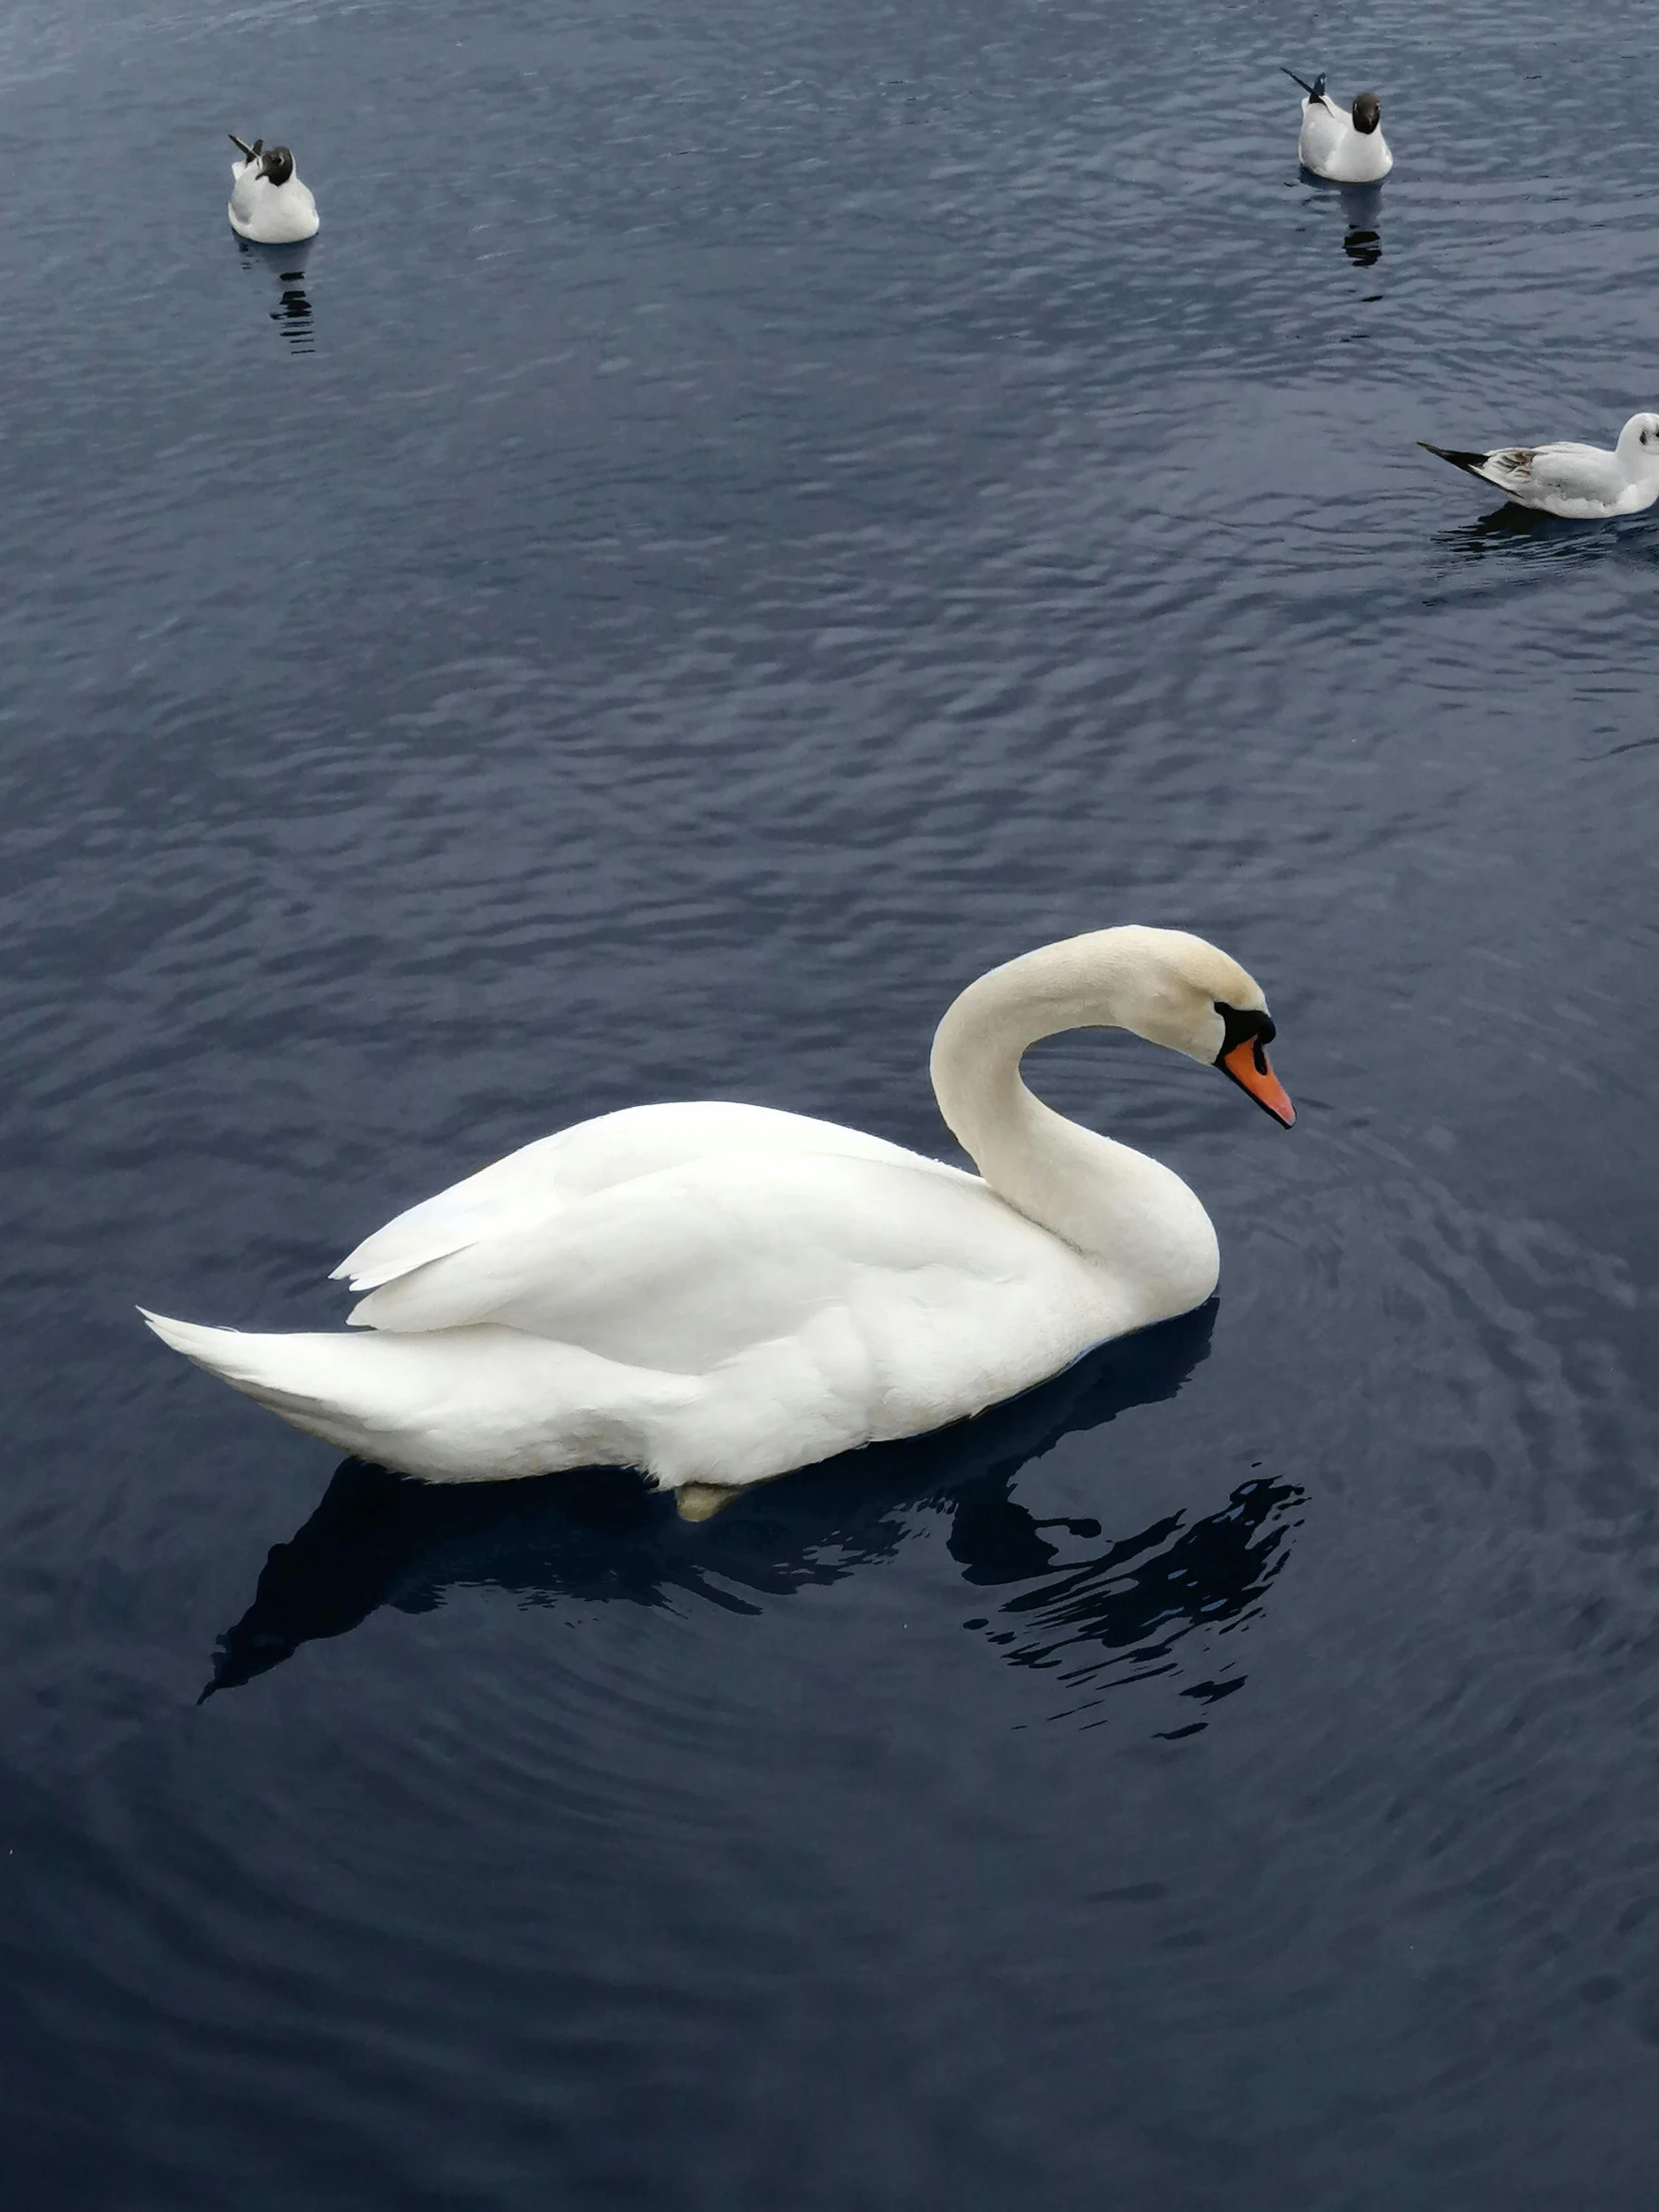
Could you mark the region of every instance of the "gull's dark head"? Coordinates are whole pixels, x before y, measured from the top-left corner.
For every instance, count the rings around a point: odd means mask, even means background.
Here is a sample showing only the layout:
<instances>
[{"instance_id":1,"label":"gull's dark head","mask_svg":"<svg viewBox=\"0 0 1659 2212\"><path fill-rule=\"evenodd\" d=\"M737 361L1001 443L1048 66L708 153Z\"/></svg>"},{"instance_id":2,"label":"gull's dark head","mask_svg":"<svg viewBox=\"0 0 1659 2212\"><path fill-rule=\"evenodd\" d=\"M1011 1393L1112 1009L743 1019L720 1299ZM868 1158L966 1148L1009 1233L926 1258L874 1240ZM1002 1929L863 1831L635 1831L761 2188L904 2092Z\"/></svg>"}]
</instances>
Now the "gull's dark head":
<instances>
[{"instance_id":1,"label":"gull's dark head","mask_svg":"<svg viewBox=\"0 0 1659 2212\"><path fill-rule=\"evenodd\" d=\"M264 152L260 162L260 172L276 187L285 183L293 176L294 166L291 152L284 146L276 146Z\"/></svg>"},{"instance_id":2,"label":"gull's dark head","mask_svg":"<svg viewBox=\"0 0 1659 2212\"><path fill-rule=\"evenodd\" d=\"M1363 92L1354 99L1352 106L1352 119L1354 127L1359 133L1368 135L1377 131L1380 125L1381 115L1380 104L1376 95L1370 92Z\"/></svg>"}]
</instances>

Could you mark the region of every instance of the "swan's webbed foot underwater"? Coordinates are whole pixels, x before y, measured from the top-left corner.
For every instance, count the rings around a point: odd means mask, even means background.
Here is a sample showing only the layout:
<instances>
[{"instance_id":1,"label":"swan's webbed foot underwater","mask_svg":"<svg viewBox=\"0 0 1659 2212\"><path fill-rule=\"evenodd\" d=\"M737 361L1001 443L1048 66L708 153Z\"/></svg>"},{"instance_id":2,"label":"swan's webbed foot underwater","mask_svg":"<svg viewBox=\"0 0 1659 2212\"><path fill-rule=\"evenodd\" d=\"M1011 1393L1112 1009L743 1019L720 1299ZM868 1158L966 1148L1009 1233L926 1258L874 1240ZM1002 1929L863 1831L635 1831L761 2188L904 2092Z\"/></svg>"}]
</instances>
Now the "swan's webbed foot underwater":
<instances>
[{"instance_id":1,"label":"swan's webbed foot underwater","mask_svg":"<svg viewBox=\"0 0 1659 2212\"><path fill-rule=\"evenodd\" d=\"M740 1494L743 1486L694 1481L683 1484L675 1493L678 1513L682 1520L697 1522L708 1520L726 1508Z\"/></svg>"}]
</instances>

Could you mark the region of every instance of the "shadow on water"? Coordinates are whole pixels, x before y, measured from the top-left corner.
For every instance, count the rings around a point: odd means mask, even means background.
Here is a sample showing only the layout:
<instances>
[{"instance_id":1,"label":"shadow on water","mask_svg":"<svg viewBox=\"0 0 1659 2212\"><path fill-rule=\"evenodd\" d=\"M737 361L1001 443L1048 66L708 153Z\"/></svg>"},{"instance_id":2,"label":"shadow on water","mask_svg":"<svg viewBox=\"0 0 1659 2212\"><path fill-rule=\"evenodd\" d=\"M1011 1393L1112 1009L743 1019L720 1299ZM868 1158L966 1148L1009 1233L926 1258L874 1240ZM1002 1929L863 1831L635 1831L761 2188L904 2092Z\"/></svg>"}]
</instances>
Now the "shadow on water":
<instances>
[{"instance_id":1,"label":"shadow on water","mask_svg":"<svg viewBox=\"0 0 1659 2212\"><path fill-rule=\"evenodd\" d=\"M1659 545L1646 514L1608 520L1580 520L1555 516L1506 502L1476 519L1435 534L1435 548L1461 558L1496 558L1531 562L1624 559L1651 565L1659 556Z\"/></svg>"},{"instance_id":2,"label":"shadow on water","mask_svg":"<svg viewBox=\"0 0 1659 2212\"><path fill-rule=\"evenodd\" d=\"M289 350L295 353L314 352L313 308L304 284L305 267L315 239L284 246L267 246L240 239L236 240L245 271L262 272L275 282L278 302L269 310L270 318L277 324Z\"/></svg>"},{"instance_id":3,"label":"shadow on water","mask_svg":"<svg viewBox=\"0 0 1659 2212\"><path fill-rule=\"evenodd\" d=\"M974 1588L1020 1587L994 1614L971 1619L1015 1666L1056 1669L1070 1689L1110 1664L1138 1675L1164 1670L1169 1644L1189 1629L1235 1622L1254 1606L1280 1564L1290 1514L1304 1495L1296 1486L1255 1479L1236 1490L1226 1510L1189 1524L1180 1511L1086 1556L1062 1558L1052 1530L1075 1545L1100 1538L1095 1519L1038 1520L1010 1494L1018 1470L1067 1434L1099 1427L1125 1408L1173 1397L1208 1353L1214 1302L1194 1314L1103 1348L1039 1388L946 1431L842 1455L742 1495L713 1521L683 1523L672 1500L629 1471L600 1468L512 1483L430 1487L347 1459L301 1529L271 1551L247 1613L222 1637L205 1697L267 1673L307 1641L347 1633L384 1604L412 1614L437 1608L449 1586L495 1586L531 1605L573 1599L665 1606L677 1592L741 1613L761 1610L741 1590L769 1599L834 1580L898 1552L920 1507L949 1517L948 1552ZM1199 1688L1221 1696L1238 1683Z\"/></svg>"}]
</instances>

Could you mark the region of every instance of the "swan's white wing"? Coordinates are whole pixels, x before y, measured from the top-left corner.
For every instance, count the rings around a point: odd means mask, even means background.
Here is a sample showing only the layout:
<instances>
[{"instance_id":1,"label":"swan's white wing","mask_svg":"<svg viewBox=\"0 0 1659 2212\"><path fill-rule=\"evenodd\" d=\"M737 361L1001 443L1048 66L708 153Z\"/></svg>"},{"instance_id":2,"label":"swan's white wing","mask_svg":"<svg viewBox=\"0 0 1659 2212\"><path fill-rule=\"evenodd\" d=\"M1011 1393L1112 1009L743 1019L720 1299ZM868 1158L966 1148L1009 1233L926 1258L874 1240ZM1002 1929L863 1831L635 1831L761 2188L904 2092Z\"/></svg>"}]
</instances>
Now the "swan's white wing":
<instances>
[{"instance_id":1,"label":"swan's white wing","mask_svg":"<svg viewBox=\"0 0 1659 2212\"><path fill-rule=\"evenodd\" d=\"M809 1152L929 1167L941 1174L952 1172L874 1136L827 1122L753 1105L718 1101L664 1104L625 1109L581 1123L530 1144L409 1209L359 1244L332 1273L361 1294L575 1201L695 1159Z\"/></svg>"},{"instance_id":2,"label":"swan's white wing","mask_svg":"<svg viewBox=\"0 0 1659 2212\"><path fill-rule=\"evenodd\" d=\"M849 1317L858 1340L878 1349L883 1329L924 1310L949 1322L983 1306L985 1292L1054 1293L1075 1306L1090 1278L1081 1257L997 1199L977 1178L918 1159L875 1160L804 1153L755 1156L754 1151L667 1167L573 1203L559 1202L475 1236L471 1243L368 1295L350 1317L355 1324L403 1334L492 1323L586 1349L613 1361L685 1374L702 1374L762 1344L800 1336L834 1312Z\"/></svg>"}]
</instances>

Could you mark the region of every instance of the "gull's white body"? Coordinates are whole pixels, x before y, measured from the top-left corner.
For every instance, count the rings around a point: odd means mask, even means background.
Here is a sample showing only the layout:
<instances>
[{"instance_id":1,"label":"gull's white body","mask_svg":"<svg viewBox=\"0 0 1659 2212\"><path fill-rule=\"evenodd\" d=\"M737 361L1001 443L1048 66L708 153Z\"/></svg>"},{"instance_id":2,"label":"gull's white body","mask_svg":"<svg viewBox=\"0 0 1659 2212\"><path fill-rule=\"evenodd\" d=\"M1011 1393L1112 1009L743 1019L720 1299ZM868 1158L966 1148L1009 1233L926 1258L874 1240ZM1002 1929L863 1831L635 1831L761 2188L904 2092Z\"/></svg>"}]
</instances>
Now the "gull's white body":
<instances>
[{"instance_id":1,"label":"gull's white body","mask_svg":"<svg viewBox=\"0 0 1659 2212\"><path fill-rule=\"evenodd\" d=\"M1455 453L1431 445L1427 449L1497 488L1518 505L1570 519L1606 519L1643 510L1659 499L1659 414L1643 412L1628 420L1613 451L1564 440L1531 447L1507 447L1480 453Z\"/></svg>"},{"instance_id":2,"label":"gull's white body","mask_svg":"<svg viewBox=\"0 0 1659 2212\"><path fill-rule=\"evenodd\" d=\"M1350 110L1326 96L1317 99L1304 97L1297 158L1305 168L1330 181L1349 184L1377 183L1389 175L1393 160L1381 126L1369 133L1356 130Z\"/></svg>"},{"instance_id":3,"label":"gull's white body","mask_svg":"<svg viewBox=\"0 0 1659 2212\"><path fill-rule=\"evenodd\" d=\"M316 235L320 224L313 196L295 174L278 186L258 172L249 176L250 163L238 160L232 164L234 187L228 211L231 224L239 236L258 244L281 245L297 243Z\"/></svg>"},{"instance_id":4,"label":"gull's white body","mask_svg":"<svg viewBox=\"0 0 1659 2212\"><path fill-rule=\"evenodd\" d=\"M1193 1308L1216 1286L1217 1239L1200 1202L1168 1168L1054 1115L1028 1092L1017 1071L1025 1048L1060 1028L1118 1023L1207 1061L1220 1046L1215 1000L1260 1008L1261 991L1228 956L1184 933L1126 927L1052 945L981 977L945 1014L933 1050L934 1085L947 1121L984 1172L976 1176L851 1129L755 1106L697 1103L629 1108L542 1139L407 1212L363 1242L337 1270L360 1295L349 1334L253 1336L148 1317L165 1341L302 1428L348 1451L434 1482L519 1477L592 1463L632 1464L667 1486L753 1483L856 1445L914 1434L969 1415L1058 1372L1095 1344Z\"/></svg>"}]
</instances>

